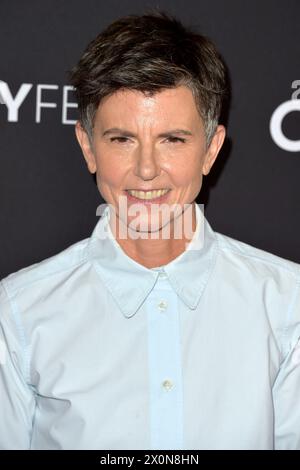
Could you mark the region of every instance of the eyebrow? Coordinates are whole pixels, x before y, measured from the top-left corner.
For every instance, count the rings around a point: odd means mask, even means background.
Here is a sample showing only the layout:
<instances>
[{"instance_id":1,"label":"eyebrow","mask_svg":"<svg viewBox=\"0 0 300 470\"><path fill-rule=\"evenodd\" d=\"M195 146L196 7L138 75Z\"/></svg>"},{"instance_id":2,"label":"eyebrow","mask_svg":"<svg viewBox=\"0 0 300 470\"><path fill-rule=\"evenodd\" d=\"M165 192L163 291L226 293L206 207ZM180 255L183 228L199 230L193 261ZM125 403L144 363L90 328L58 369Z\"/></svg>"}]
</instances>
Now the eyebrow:
<instances>
[{"instance_id":1,"label":"eyebrow","mask_svg":"<svg viewBox=\"0 0 300 470\"><path fill-rule=\"evenodd\" d=\"M103 136L109 135L115 133L119 133L123 135L123 136L132 137L136 137L136 135L131 132L124 129L118 128L114 127L116 128L111 128L104 131L102 135ZM191 136L192 134L190 131L182 129L175 129L159 134L158 137L167 137L174 134L187 135Z\"/></svg>"}]
</instances>

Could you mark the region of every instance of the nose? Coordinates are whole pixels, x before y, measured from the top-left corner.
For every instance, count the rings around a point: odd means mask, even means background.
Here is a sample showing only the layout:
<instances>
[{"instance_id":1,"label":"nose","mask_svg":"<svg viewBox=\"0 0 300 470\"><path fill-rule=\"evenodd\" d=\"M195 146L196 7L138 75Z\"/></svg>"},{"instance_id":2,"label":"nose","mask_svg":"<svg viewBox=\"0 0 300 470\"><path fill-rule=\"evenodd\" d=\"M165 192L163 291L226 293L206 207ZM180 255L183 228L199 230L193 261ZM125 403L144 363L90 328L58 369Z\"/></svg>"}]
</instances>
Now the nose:
<instances>
[{"instance_id":1,"label":"nose","mask_svg":"<svg viewBox=\"0 0 300 470\"><path fill-rule=\"evenodd\" d=\"M137 149L135 159L135 167L134 171L135 175L144 180L151 180L160 174L160 168L157 154L155 150L149 142L147 145L142 145Z\"/></svg>"}]
</instances>

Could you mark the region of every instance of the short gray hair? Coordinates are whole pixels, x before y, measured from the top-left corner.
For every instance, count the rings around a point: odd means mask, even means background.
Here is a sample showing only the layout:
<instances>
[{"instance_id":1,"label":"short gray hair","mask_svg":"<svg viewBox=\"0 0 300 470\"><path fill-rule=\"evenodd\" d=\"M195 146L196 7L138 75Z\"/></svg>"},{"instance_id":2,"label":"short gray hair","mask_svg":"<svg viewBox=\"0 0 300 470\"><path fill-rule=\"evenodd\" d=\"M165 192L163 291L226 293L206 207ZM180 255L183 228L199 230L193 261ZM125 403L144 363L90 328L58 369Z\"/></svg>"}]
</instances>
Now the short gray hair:
<instances>
[{"instance_id":1,"label":"short gray hair","mask_svg":"<svg viewBox=\"0 0 300 470\"><path fill-rule=\"evenodd\" d=\"M210 39L184 26L177 18L162 10L155 10L142 15L129 15L118 19L105 28L96 38L89 43L78 63L69 72L70 83L75 86L81 124L92 142L95 114L102 99L120 89L130 89L140 91L150 96L164 89L185 85L192 91L198 111L203 120L206 138L206 146L208 147L217 128L224 100L229 97L229 85L226 66L220 54Z\"/></svg>"}]
</instances>

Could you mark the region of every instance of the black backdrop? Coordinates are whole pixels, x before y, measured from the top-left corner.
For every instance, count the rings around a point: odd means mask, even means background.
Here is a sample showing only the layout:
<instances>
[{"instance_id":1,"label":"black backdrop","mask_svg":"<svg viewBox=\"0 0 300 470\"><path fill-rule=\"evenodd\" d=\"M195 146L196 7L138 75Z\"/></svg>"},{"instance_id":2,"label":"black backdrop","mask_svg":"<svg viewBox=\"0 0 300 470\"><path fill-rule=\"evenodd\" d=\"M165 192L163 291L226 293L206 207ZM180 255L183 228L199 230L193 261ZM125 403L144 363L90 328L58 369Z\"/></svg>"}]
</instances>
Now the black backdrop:
<instances>
[{"instance_id":1,"label":"black backdrop","mask_svg":"<svg viewBox=\"0 0 300 470\"><path fill-rule=\"evenodd\" d=\"M89 236L97 221L96 208L102 201L92 177L88 172L75 137L74 124L78 111L71 106L74 96L67 83L66 71L77 61L88 42L105 26L117 18L126 14L144 12L146 7L157 6L177 15L184 23L198 27L199 31L212 38L224 57L230 71L232 91L231 107L227 123L227 140L196 202L205 202L205 215L215 230L300 263L300 216L299 212L300 190L299 180L300 170L300 81L300 0L273 1L267 0L244 2L240 0L162 1L43 0L0 0L0 74L2 99L6 104L0 104L0 196L1 252L0 277L55 254L75 242ZM53 103L52 107L39 107L39 92L43 102ZM15 103L7 104L9 95Z\"/></svg>"}]
</instances>

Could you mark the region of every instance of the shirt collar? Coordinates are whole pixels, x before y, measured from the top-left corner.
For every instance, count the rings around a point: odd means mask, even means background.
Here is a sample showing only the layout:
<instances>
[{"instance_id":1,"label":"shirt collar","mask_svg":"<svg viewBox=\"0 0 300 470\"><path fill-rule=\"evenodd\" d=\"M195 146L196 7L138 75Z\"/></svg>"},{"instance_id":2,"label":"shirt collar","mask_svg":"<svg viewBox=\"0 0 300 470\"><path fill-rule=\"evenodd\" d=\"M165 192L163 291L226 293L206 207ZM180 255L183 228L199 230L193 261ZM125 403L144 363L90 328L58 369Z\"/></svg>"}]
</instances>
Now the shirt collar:
<instances>
[{"instance_id":1,"label":"shirt collar","mask_svg":"<svg viewBox=\"0 0 300 470\"><path fill-rule=\"evenodd\" d=\"M109 224L110 211L107 205L93 231L88 244L89 257L95 262L95 266L103 282L126 317L132 317L142 305L153 288L160 274L160 270L149 269L138 263L127 255L113 236ZM183 302L191 309L196 309L214 266L217 254L217 241L216 236L198 204L195 202L196 216L196 231L186 250L173 260L161 268L167 275L171 286Z\"/></svg>"}]
</instances>

